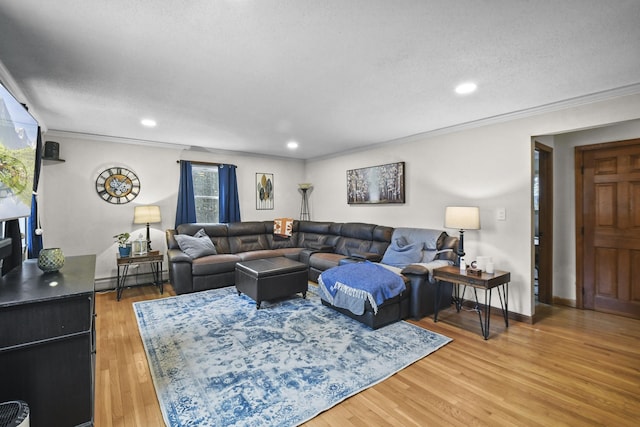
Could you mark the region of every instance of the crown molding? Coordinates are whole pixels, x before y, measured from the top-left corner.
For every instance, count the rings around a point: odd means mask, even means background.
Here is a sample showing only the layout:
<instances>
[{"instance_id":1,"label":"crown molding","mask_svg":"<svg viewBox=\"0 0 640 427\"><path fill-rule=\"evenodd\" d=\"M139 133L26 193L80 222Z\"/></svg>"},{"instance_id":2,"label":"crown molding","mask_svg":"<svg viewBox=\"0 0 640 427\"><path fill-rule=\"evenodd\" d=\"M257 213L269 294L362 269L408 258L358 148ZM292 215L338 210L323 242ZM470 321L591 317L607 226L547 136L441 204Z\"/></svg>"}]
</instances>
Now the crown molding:
<instances>
[{"instance_id":1,"label":"crown molding","mask_svg":"<svg viewBox=\"0 0 640 427\"><path fill-rule=\"evenodd\" d=\"M567 109L612 99L640 93L640 83L636 83L631 85L594 93L547 104L494 116L432 131L429 134L440 132L449 133L448 129L460 130L519 119Z\"/></svg>"},{"instance_id":2,"label":"crown molding","mask_svg":"<svg viewBox=\"0 0 640 427\"><path fill-rule=\"evenodd\" d=\"M306 160L311 161L323 160L364 151L374 148L381 147L398 143L407 143L422 140L430 137L439 136L481 127L544 114L567 109L620 97L639 94L640 92L640 83L636 83L630 85L573 98L530 108L507 113L436 129L431 130L369 145L313 158Z\"/></svg>"},{"instance_id":3,"label":"crown molding","mask_svg":"<svg viewBox=\"0 0 640 427\"><path fill-rule=\"evenodd\" d=\"M184 153L200 153L217 154L231 156L241 156L245 157L266 158L281 160L304 161L304 159L291 158L282 156L255 154L247 152L229 150L225 150L208 147L191 145L191 146L173 143L151 140L147 140L87 133L58 130L53 129L48 131L44 137L47 140L57 138L79 139L87 141L137 145L150 147L171 149L181 151Z\"/></svg>"},{"instance_id":4,"label":"crown molding","mask_svg":"<svg viewBox=\"0 0 640 427\"><path fill-rule=\"evenodd\" d=\"M46 139L53 138L60 138L79 139L97 142L106 142L137 145L150 146L181 150L185 149L184 145L159 141L138 139L134 138L120 137L106 135L69 131L50 129L45 136Z\"/></svg>"}]
</instances>

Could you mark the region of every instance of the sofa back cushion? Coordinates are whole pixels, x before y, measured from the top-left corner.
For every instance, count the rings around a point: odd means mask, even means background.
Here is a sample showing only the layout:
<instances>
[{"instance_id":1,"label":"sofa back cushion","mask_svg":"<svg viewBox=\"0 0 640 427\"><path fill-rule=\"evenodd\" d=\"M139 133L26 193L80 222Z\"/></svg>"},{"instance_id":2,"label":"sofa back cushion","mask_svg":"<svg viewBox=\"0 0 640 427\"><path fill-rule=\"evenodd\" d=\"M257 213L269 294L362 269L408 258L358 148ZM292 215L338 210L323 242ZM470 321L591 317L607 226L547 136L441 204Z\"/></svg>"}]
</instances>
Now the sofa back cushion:
<instances>
[{"instance_id":1,"label":"sofa back cushion","mask_svg":"<svg viewBox=\"0 0 640 427\"><path fill-rule=\"evenodd\" d=\"M231 253L236 253L260 250L270 250L266 235L266 227L264 222L237 222L237 223L228 223L228 239Z\"/></svg>"},{"instance_id":2,"label":"sofa back cushion","mask_svg":"<svg viewBox=\"0 0 640 427\"><path fill-rule=\"evenodd\" d=\"M449 261L453 263L457 263L457 254L459 238L454 236L449 236L447 233L443 232L438 240L438 254L436 255L436 259Z\"/></svg>"},{"instance_id":3,"label":"sofa back cushion","mask_svg":"<svg viewBox=\"0 0 640 427\"><path fill-rule=\"evenodd\" d=\"M395 242L399 239L403 239L407 245L418 244L422 246L421 259L413 262L427 263L435 259L438 254L439 249L438 245L443 243L443 239L442 235L447 236L447 234L441 230L404 227L394 228L391 241L392 241L392 245L386 251L392 251L394 242Z\"/></svg>"},{"instance_id":4,"label":"sofa back cushion","mask_svg":"<svg viewBox=\"0 0 640 427\"><path fill-rule=\"evenodd\" d=\"M298 234L299 225L298 221L294 220L292 230L292 235L288 237L283 236L274 234L274 221L266 221L264 222L266 234L266 238L269 246L271 249L275 249L290 248L298 247Z\"/></svg>"},{"instance_id":5,"label":"sofa back cushion","mask_svg":"<svg viewBox=\"0 0 640 427\"><path fill-rule=\"evenodd\" d=\"M221 223L214 224L208 223L191 223L187 224L180 224L176 229L177 234L185 234L191 236L195 235L199 230L204 229L204 231L213 243L218 254L225 254L230 253L230 249L227 234L227 224Z\"/></svg>"},{"instance_id":6,"label":"sofa back cushion","mask_svg":"<svg viewBox=\"0 0 640 427\"><path fill-rule=\"evenodd\" d=\"M383 255L391 242L392 235L394 230L392 227L382 226L379 225L374 228L373 233L373 239L369 248L369 252L375 253Z\"/></svg>"},{"instance_id":7,"label":"sofa back cushion","mask_svg":"<svg viewBox=\"0 0 640 427\"><path fill-rule=\"evenodd\" d=\"M418 242L408 243L404 236L401 236L394 239L386 251L381 261L384 264L394 266L399 268L403 268L410 264L422 262L423 257L424 242Z\"/></svg>"},{"instance_id":8,"label":"sofa back cushion","mask_svg":"<svg viewBox=\"0 0 640 427\"><path fill-rule=\"evenodd\" d=\"M325 245L335 246L335 241L337 236L330 234L334 223L330 222L300 221L298 223L298 247L309 248L315 245Z\"/></svg>"},{"instance_id":9,"label":"sofa back cushion","mask_svg":"<svg viewBox=\"0 0 640 427\"><path fill-rule=\"evenodd\" d=\"M335 252L345 256L350 256L355 253L362 253L369 252L373 238L373 231L376 226L372 224L356 223L344 223L341 228L340 237L336 245Z\"/></svg>"}]
</instances>

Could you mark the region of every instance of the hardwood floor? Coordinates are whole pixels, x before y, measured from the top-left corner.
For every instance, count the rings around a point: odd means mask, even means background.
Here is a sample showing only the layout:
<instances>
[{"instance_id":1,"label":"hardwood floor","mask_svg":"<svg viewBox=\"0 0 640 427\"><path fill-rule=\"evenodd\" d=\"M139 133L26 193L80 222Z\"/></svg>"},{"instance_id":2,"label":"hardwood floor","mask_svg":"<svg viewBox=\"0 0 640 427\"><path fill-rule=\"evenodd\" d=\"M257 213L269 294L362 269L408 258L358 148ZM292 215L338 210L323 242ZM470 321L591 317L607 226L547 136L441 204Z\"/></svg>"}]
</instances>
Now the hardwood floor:
<instances>
[{"instance_id":1,"label":"hardwood floor","mask_svg":"<svg viewBox=\"0 0 640 427\"><path fill-rule=\"evenodd\" d=\"M350 398L308 422L307 426L565 426L636 426L640 417L640 321L612 315L563 307L549 306L541 320L532 325L513 321L507 330L497 309L491 319L491 335L487 342L481 338L477 313L469 311L458 313L453 309L441 311L437 324L429 317L413 323L452 338L453 342L380 383ZM96 392L95 426L99 427L118 426L138 426L151 427L164 425L131 304L136 301L165 297L175 293L169 284L162 297L154 286L126 289L120 302L116 301L115 292L102 293L96 296L97 323Z\"/></svg>"}]
</instances>

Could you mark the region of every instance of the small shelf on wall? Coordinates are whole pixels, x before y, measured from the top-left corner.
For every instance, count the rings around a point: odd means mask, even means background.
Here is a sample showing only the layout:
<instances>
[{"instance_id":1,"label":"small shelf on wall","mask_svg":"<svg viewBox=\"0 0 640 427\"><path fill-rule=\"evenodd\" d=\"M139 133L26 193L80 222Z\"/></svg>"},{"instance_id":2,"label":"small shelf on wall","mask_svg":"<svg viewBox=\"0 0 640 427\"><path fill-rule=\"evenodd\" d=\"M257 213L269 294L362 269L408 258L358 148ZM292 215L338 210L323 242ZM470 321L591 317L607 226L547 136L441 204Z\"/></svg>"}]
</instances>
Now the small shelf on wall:
<instances>
[{"instance_id":1,"label":"small shelf on wall","mask_svg":"<svg viewBox=\"0 0 640 427\"><path fill-rule=\"evenodd\" d=\"M42 156L43 164L53 164L65 162L65 160L59 158L60 148L58 142L52 141L45 141L44 152Z\"/></svg>"},{"instance_id":2,"label":"small shelf on wall","mask_svg":"<svg viewBox=\"0 0 640 427\"><path fill-rule=\"evenodd\" d=\"M63 159L42 157L43 163L44 164L51 164L62 163L66 161Z\"/></svg>"}]
</instances>

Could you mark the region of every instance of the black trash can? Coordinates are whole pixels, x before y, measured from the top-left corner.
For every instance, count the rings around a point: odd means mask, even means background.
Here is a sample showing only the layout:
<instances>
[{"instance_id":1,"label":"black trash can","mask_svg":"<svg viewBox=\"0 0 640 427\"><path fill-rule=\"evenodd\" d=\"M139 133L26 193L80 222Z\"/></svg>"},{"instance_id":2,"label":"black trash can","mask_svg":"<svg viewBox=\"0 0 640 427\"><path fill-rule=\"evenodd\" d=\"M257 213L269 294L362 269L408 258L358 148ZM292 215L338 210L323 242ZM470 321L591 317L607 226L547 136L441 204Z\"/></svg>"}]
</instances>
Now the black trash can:
<instances>
[{"instance_id":1,"label":"black trash can","mask_svg":"<svg viewBox=\"0 0 640 427\"><path fill-rule=\"evenodd\" d=\"M29 408L25 401L16 400L18 401L11 401L0 403L0 427L29 427Z\"/></svg>"}]
</instances>

